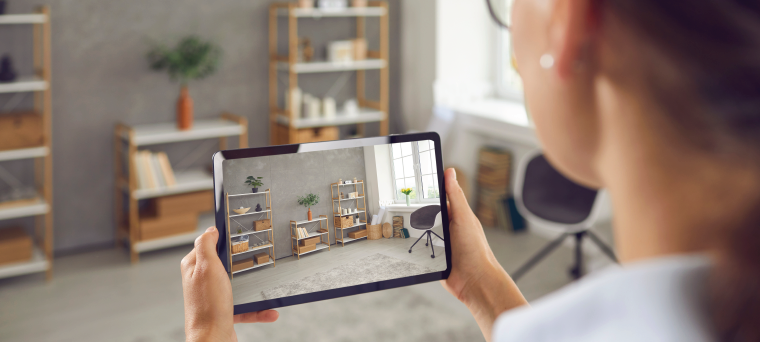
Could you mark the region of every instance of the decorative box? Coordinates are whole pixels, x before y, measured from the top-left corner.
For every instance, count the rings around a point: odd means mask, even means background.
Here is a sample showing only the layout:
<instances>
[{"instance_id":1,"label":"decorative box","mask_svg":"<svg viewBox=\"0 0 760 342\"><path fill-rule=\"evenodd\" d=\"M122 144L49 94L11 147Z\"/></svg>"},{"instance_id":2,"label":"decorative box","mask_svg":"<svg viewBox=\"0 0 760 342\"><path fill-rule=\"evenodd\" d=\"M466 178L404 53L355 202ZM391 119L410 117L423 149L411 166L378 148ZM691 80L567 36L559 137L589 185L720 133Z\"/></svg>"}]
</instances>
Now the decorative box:
<instances>
[{"instance_id":1,"label":"decorative box","mask_svg":"<svg viewBox=\"0 0 760 342\"><path fill-rule=\"evenodd\" d=\"M335 217L334 222L335 227L338 228L345 228L353 226L353 216L345 216L341 217Z\"/></svg>"},{"instance_id":2,"label":"decorative box","mask_svg":"<svg viewBox=\"0 0 760 342\"><path fill-rule=\"evenodd\" d=\"M321 241L321 236L316 236L318 237L314 237L301 240L299 244L302 246L315 245Z\"/></svg>"},{"instance_id":3,"label":"decorative box","mask_svg":"<svg viewBox=\"0 0 760 342\"><path fill-rule=\"evenodd\" d=\"M32 256L32 240L30 236L26 234L22 228L18 227L0 229L0 264L19 262L31 260Z\"/></svg>"},{"instance_id":4,"label":"decorative box","mask_svg":"<svg viewBox=\"0 0 760 342\"><path fill-rule=\"evenodd\" d=\"M367 236L367 231L366 229L362 229L352 232L351 232L347 235L351 238L355 238L353 239L365 237Z\"/></svg>"},{"instance_id":5,"label":"decorative box","mask_svg":"<svg viewBox=\"0 0 760 342\"><path fill-rule=\"evenodd\" d=\"M298 246L298 254L301 254L307 252L312 251L316 249L316 245L310 245L306 246Z\"/></svg>"},{"instance_id":6,"label":"decorative box","mask_svg":"<svg viewBox=\"0 0 760 342\"><path fill-rule=\"evenodd\" d=\"M241 260L232 262L232 272L234 272L246 269L254 266L254 262L253 259L245 259Z\"/></svg>"},{"instance_id":7,"label":"decorative box","mask_svg":"<svg viewBox=\"0 0 760 342\"><path fill-rule=\"evenodd\" d=\"M265 220L254 221L254 231L258 231L267 230L271 228L271 223L269 219L263 219Z\"/></svg>"},{"instance_id":8,"label":"decorative box","mask_svg":"<svg viewBox=\"0 0 760 342\"><path fill-rule=\"evenodd\" d=\"M261 264L269 262L269 254L265 253L258 253L260 254L256 254L253 256L253 260L255 260L256 264Z\"/></svg>"}]
</instances>

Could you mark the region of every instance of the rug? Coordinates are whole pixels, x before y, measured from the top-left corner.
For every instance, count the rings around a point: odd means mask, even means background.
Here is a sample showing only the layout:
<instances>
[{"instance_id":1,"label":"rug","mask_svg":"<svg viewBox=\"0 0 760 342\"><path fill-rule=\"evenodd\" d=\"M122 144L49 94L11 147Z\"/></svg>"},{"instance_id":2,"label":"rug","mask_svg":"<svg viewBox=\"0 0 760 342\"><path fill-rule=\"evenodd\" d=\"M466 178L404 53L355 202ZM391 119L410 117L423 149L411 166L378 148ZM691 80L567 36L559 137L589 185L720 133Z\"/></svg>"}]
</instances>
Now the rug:
<instances>
[{"instance_id":1,"label":"rug","mask_svg":"<svg viewBox=\"0 0 760 342\"><path fill-rule=\"evenodd\" d=\"M272 299L301 294L333 289L410 276L435 272L432 269L381 254L374 254L337 267L327 271L317 273L299 280L286 283L267 290L262 291L262 296L266 299Z\"/></svg>"}]
</instances>

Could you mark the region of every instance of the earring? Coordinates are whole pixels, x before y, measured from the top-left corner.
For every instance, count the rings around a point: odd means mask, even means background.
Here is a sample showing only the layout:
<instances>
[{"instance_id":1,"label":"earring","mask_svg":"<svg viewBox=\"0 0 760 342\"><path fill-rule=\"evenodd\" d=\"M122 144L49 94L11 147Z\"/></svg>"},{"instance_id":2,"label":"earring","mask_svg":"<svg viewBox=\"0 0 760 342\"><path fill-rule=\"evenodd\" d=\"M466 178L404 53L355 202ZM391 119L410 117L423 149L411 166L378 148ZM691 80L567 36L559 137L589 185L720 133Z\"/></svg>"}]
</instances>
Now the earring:
<instances>
[{"instance_id":1,"label":"earring","mask_svg":"<svg viewBox=\"0 0 760 342\"><path fill-rule=\"evenodd\" d=\"M549 69L553 67L554 63L554 59L552 55L548 53L546 53L540 57L540 61L539 62L542 68L547 69Z\"/></svg>"}]
</instances>

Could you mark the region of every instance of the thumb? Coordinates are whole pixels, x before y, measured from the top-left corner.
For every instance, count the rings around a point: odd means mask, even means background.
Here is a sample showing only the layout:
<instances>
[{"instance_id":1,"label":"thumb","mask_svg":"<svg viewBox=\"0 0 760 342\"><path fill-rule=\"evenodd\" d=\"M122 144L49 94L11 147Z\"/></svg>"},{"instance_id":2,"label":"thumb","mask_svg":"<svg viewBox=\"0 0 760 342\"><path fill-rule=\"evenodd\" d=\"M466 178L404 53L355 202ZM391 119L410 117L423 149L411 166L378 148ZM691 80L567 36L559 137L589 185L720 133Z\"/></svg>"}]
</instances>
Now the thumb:
<instances>
[{"instance_id":1,"label":"thumb","mask_svg":"<svg viewBox=\"0 0 760 342\"><path fill-rule=\"evenodd\" d=\"M205 262L209 260L214 260L211 258L218 258L216 251L216 245L218 240L219 234L215 227L209 227L204 233L195 240L195 248L198 262Z\"/></svg>"},{"instance_id":2,"label":"thumb","mask_svg":"<svg viewBox=\"0 0 760 342\"><path fill-rule=\"evenodd\" d=\"M470 209L466 198L456 178L456 171L452 168L448 168L444 174L447 197L449 202L450 215L452 219L456 217L461 217L465 214L462 210Z\"/></svg>"}]
</instances>

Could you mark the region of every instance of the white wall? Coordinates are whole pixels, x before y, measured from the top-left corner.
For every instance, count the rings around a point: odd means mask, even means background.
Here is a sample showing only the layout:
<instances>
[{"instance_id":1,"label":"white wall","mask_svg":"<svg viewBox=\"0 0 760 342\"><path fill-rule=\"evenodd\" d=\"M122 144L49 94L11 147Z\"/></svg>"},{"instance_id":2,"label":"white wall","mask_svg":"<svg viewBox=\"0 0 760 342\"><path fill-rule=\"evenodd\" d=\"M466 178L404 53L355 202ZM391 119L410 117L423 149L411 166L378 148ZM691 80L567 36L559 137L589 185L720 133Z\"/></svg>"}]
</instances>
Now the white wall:
<instances>
[{"instance_id":1,"label":"white wall","mask_svg":"<svg viewBox=\"0 0 760 342\"><path fill-rule=\"evenodd\" d=\"M436 78L436 17L435 12L438 0L408 0L401 2L401 22L403 34L401 34L401 74L400 91L401 105L406 128L410 130L423 131L427 125L434 104L433 85Z\"/></svg>"},{"instance_id":2,"label":"white wall","mask_svg":"<svg viewBox=\"0 0 760 342\"><path fill-rule=\"evenodd\" d=\"M367 201L370 211L373 215L379 213L379 203L392 201L394 196L392 175L389 145L364 146L364 152L365 168L367 176Z\"/></svg>"}]
</instances>

